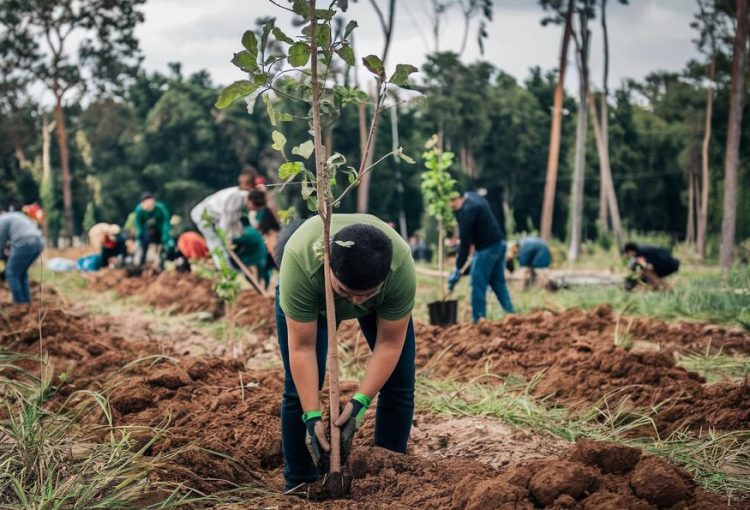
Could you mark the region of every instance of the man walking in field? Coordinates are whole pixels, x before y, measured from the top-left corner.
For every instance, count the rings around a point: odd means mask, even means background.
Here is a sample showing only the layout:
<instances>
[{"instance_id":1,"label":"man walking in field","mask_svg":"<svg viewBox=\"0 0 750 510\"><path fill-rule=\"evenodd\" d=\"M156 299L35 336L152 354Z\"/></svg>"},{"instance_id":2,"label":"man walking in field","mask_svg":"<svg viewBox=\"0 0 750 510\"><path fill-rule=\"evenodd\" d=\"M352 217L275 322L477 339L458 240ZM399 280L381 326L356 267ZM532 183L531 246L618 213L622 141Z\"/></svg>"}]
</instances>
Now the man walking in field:
<instances>
[{"instance_id":1,"label":"man walking in field","mask_svg":"<svg viewBox=\"0 0 750 510\"><path fill-rule=\"evenodd\" d=\"M471 246L474 246L475 251L471 267L471 293L472 315L474 323L486 317L486 294L488 285L492 289L504 310L509 313L515 312L505 280L505 259L506 245L503 232L486 199L473 192L468 192L451 200L451 205L458 222L460 242L456 263L456 267L449 277L448 283L449 291L453 290L461 276L463 267L467 260Z\"/></svg>"},{"instance_id":2,"label":"man walking in field","mask_svg":"<svg viewBox=\"0 0 750 510\"><path fill-rule=\"evenodd\" d=\"M337 321L357 319L372 354L357 392L344 409L336 425L342 427L342 461L346 461L355 431L359 428L370 403L378 395L375 429L375 445L405 454L413 416L415 368L415 339L411 313L415 301L416 275L409 247L396 231L377 218L363 214L334 214L331 223L331 268ZM286 489L291 490L318 479L327 469L327 453L330 449L322 417L319 395L324 380L327 352L327 336L322 249L322 219L317 215L302 224L285 245L280 270L280 281L276 291L276 316L278 337L285 373L281 417Z\"/></svg>"},{"instance_id":3,"label":"man walking in field","mask_svg":"<svg viewBox=\"0 0 750 510\"><path fill-rule=\"evenodd\" d=\"M247 213L246 202L248 192L256 187L257 172L251 167L247 167L240 174L238 178L238 185L223 189L209 196L193 208L190 213L190 217L206 241L216 267L220 270L222 258L228 265L229 257L217 230L223 231L228 241L242 234L242 216Z\"/></svg>"}]
</instances>

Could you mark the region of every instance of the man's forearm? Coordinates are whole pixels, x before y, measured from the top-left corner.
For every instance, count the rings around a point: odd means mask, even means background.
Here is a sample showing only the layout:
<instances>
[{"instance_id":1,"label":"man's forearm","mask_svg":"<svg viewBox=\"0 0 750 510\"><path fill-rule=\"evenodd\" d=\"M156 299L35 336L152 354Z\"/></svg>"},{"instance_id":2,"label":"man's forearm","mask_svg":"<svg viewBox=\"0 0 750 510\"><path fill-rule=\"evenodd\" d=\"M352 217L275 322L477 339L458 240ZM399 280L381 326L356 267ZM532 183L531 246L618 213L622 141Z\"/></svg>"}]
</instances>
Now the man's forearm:
<instances>
[{"instance_id":1,"label":"man's forearm","mask_svg":"<svg viewBox=\"0 0 750 510\"><path fill-rule=\"evenodd\" d=\"M290 345L290 350L289 354L291 374L304 412L315 410L320 410L318 370L316 354L314 349L292 349Z\"/></svg>"}]
</instances>

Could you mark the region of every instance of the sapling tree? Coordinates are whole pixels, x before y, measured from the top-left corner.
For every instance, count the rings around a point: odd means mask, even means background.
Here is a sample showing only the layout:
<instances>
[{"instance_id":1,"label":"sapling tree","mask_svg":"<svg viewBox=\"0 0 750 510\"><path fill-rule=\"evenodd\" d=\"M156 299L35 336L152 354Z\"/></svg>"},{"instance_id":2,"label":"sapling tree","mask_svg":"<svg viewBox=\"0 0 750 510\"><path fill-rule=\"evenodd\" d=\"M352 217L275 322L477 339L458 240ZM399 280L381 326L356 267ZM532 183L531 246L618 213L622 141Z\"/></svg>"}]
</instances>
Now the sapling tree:
<instances>
[{"instance_id":1,"label":"sapling tree","mask_svg":"<svg viewBox=\"0 0 750 510\"><path fill-rule=\"evenodd\" d=\"M278 7L292 12L303 20L301 34L293 37L286 34L270 19L262 27L260 40L253 31L247 30L242 37L243 50L233 55L232 63L248 75L247 79L234 82L222 91L216 104L216 108L226 108L237 99L246 98L249 112L253 113L255 104L261 95L272 127L273 148L281 154L283 162L277 171L286 186L294 181L311 211L316 211L323 220L322 255L325 286L330 397L331 441L330 473L341 473L340 431L334 424L339 415L338 363L334 298L331 283L330 260L331 216L345 195L357 186L363 177L382 161L395 154L407 163L415 163L398 148L368 165L368 156L373 149L373 138L383 111L389 87L405 85L416 67L399 63L389 78L382 60L373 54L362 58L362 64L377 79L377 92L366 144L358 167L348 165L345 157L323 144L323 131L333 123L343 107L368 101L368 95L361 90L329 83L329 72L336 58L349 65L357 64L349 37L357 26L357 21L350 21L342 32L337 33L332 27L337 11L347 11L348 0L332 0L326 9L318 9L315 0L294 0L289 8L273 1ZM284 122L307 122L312 138L291 147L281 129ZM300 116L278 111L274 107L273 94L306 104L309 108L306 115ZM269 54L271 44L287 49L283 54ZM346 176L347 184L338 186L337 176ZM310 156L314 158L312 168L308 168Z\"/></svg>"},{"instance_id":2,"label":"sapling tree","mask_svg":"<svg viewBox=\"0 0 750 510\"><path fill-rule=\"evenodd\" d=\"M455 227L455 217L450 206L450 200L458 194L454 189L456 182L447 171L453 163L454 153L450 152L444 152L440 149L438 135L433 135L425 146L426 150L422 155L427 170L421 174L421 189L427 213L437 221L438 243L437 250L439 277L439 284L441 295L441 300L445 301L446 293L443 272L443 251L444 237L447 230Z\"/></svg>"}]
</instances>

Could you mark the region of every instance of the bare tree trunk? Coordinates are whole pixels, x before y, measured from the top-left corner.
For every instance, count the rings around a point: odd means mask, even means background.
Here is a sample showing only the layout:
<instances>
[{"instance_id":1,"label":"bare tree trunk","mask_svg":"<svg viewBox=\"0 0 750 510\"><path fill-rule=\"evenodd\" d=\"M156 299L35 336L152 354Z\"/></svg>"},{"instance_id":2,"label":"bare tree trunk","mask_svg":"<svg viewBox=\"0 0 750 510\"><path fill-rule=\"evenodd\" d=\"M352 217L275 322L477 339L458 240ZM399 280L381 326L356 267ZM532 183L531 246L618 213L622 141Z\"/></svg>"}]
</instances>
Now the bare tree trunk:
<instances>
[{"instance_id":1,"label":"bare tree trunk","mask_svg":"<svg viewBox=\"0 0 750 510\"><path fill-rule=\"evenodd\" d=\"M69 158L68 137L65 125L65 118L60 95L56 95L56 101L54 110L61 168L63 199L66 233L67 237L71 242L75 233L72 197L72 178L69 165Z\"/></svg>"},{"instance_id":2,"label":"bare tree trunk","mask_svg":"<svg viewBox=\"0 0 750 510\"><path fill-rule=\"evenodd\" d=\"M606 12L607 0L601 0L601 14L600 18L603 36L603 52L604 56L603 77L603 91L601 97L601 137L603 141L602 148L602 152L606 154L606 159L609 163L608 124L608 85L609 63L609 45ZM605 166L602 164L604 159L600 157L600 188L599 211L599 217L601 228L605 231L609 231L608 218L608 192L606 183ZM611 180L611 169L609 169L609 176ZM617 247L621 246L619 239Z\"/></svg>"},{"instance_id":3,"label":"bare tree trunk","mask_svg":"<svg viewBox=\"0 0 750 510\"><path fill-rule=\"evenodd\" d=\"M579 108L577 122L575 153L575 163L571 191L571 201L570 242L568 255L569 261L575 261L579 258L582 241L583 203L587 126L587 105L585 89L583 79L579 86Z\"/></svg>"},{"instance_id":4,"label":"bare tree trunk","mask_svg":"<svg viewBox=\"0 0 750 510\"><path fill-rule=\"evenodd\" d=\"M399 146L398 111L398 104L391 108L391 122L392 150L394 153L394 164L396 168L396 183L398 206L398 215L399 231L404 240L408 239L408 233L403 198L404 200L404 188L402 180L401 161L396 152Z\"/></svg>"},{"instance_id":5,"label":"bare tree trunk","mask_svg":"<svg viewBox=\"0 0 750 510\"><path fill-rule=\"evenodd\" d=\"M45 211L43 223L43 233L48 242L51 241L49 237L48 218L54 205L52 202L52 177L50 157L51 133L57 123L55 121L48 123L46 117L43 119L42 134L42 177L40 186L40 190L42 205ZM52 244L56 245L56 239Z\"/></svg>"},{"instance_id":6,"label":"bare tree trunk","mask_svg":"<svg viewBox=\"0 0 750 510\"><path fill-rule=\"evenodd\" d=\"M707 92L706 114L704 135L702 145L702 164L700 206L697 228L697 238L696 243L697 253L701 260L705 258L709 195L710 187L709 160L709 149L711 137L713 105L713 88L716 77L715 63L716 59L713 55L709 65L709 81Z\"/></svg>"},{"instance_id":7,"label":"bare tree trunk","mask_svg":"<svg viewBox=\"0 0 750 510\"><path fill-rule=\"evenodd\" d=\"M588 96L589 106L591 109L591 117L600 163L601 188L604 190L606 203L608 208L608 214L612 222L612 228L618 248L622 248L624 239L623 236L621 218L612 176L608 149L603 130L599 125L594 96L589 92Z\"/></svg>"},{"instance_id":8,"label":"bare tree trunk","mask_svg":"<svg viewBox=\"0 0 750 510\"><path fill-rule=\"evenodd\" d=\"M695 231L695 210L694 206L695 194L694 184L695 182L693 173L691 170L688 175L688 208L686 226L686 233L685 238L688 245L693 244Z\"/></svg>"},{"instance_id":9,"label":"bare tree trunk","mask_svg":"<svg viewBox=\"0 0 750 510\"><path fill-rule=\"evenodd\" d=\"M572 17L574 0L569 0L565 18L565 25L562 42L558 72L558 80L555 89L548 155L547 170L540 227L541 237L548 241L551 237L555 196L559 159L561 131L562 111L564 95L564 82L567 63L567 56L569 43L572 32Z\"/></svg>"},{"instance_id":10,"label":"bare tree trunk","mask_svg":"<svg viewBox=\"0 0 750 510\"><path fill-rule=\"evenodd\" d=\"M318 52L316 39L317 23L315 16L315 0L310 0L310 11L313 15L311 22L312 29L311 36L311 73L312 95L312 125L315 148L315 158L317 181L317 207L323 221L324 280L328 339L329 395L331 449L330 454L330 472L335 473L341 473L341 451L340 428L336 427L335 423L338 418L340 401L339 388L338 347L337 341L335 308L330 269L330 230L332 210L329 197L329 176L325 167L325 160L326 156L322 139L320 117L320 89L318 79Z\"/></svg>"},{"instance_id":11,"label":"bare tree trunk","mask_svg":"<svg viewBox=\"0 0 750 510\"><path fill-rule=\"evenodd\" d=\"M721 246L720 251L720 260L722 269L726 273L731 269L735 239L737 195L737 169L739 161L739 155L741 128L745 88L748 33L748 4L750 0L737 0L736 14L737 22L734 44L731 85L730 103L725 161L724 195Z\"/></svg>"}]
</instances>

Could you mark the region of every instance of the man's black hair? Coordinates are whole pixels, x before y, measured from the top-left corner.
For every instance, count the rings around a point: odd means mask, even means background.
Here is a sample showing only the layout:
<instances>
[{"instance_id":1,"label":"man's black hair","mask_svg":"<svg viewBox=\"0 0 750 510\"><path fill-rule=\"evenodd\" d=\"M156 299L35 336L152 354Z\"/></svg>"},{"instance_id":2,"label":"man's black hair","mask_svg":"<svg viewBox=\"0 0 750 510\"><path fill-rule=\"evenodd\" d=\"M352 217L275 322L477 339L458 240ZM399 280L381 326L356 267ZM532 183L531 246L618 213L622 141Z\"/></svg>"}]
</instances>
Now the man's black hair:
<instances>
[{"instance_id":1,"label":"man's black hair","mask_svg":"<svg viewBox=\"0 0 750 510\"><path fill-rule=\"evenodd\" d=\"M635 242L629 242L624 245L623 249L623 253L626 253L631 251L636 252L638 251L638 246Z\"/></svg>"},{"instance_id":2,"label":"man's black hair","mask_svg":"<svg viewBox=\"0 0 750 510\"><path fill-rule=\"evenodd\" d=\"M240 174L240 177L245 177L250 179L254 182L255 178L259 175L258 174L257 170L252 166L250 165L246 165L242 170Z\"/></svg>"},{"instance_id":3,"label":"man's black hair","mask_svg":"<svg viewBox=\"0 0 750 510\"><path fill-rule=\"evenodd\" d=\"M341 283L350 289L357 291L373 289L383 282L388 275L392 260L393 248L391 240L384 232L374 226L362 224L354 224L343 228L333 236L331 248L331 270Z\"/></svg>"},{"instance_id":4,"label":"man's black hair","mask_svg":"<svg viewBox=\"0 0 750 510\"><path fill-rule=\"evenodd\" d=\"M249 192L247 198L248 202L252 203L257 207L266 207L266 194L262 191L256 189Z\"/></svg>"}]
</instances>

